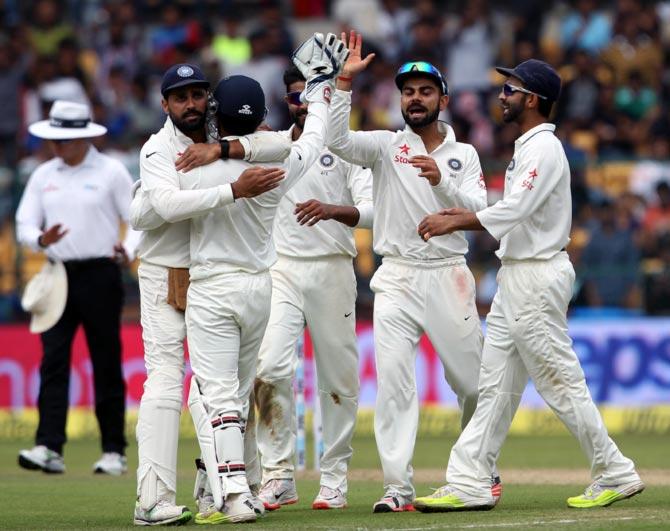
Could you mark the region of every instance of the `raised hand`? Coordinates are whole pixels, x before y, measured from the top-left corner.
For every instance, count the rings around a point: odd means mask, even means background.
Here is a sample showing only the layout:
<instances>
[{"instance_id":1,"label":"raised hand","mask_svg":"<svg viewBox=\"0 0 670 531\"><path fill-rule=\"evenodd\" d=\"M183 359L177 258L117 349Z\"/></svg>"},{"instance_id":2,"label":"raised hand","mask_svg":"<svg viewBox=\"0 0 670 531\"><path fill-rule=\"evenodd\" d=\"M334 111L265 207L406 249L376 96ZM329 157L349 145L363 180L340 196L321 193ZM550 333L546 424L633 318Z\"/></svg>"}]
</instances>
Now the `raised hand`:
<instances>
[{"instance_id":1,"label":"raised hand","mask_svg":"<svg viewBox=\"0 0 670 531\"><path fill-rule=\"evenodd\" d=\"M284 179L285 171L280 168L273 168L253 167L245 170L240 176L237 181L232 184L233 195L235 199L255 197L279 186L280 182Z\"/></svg>"},{"instance_id":2,"label":"raised hand","mask_svg":"<svg viewBox=\"0 0 670 531\"><path fill-rule=\"evenodd\" d=\"M409 159L409 163L414 167L420 170L418 176L425 178L430 182L431 186L435 186L439 184L441 180L441 173L437 164L433 158L426 155L417 155Z\"/></svg>"},{"instance_id":3,"label":"raised hand","mask_svg":"<svg viewBox=\"0 0 670 531\"><path fill-rule=\"evenodd\" d=\"M350 31L347 45L349 52L349 56L344 65L342 71L342 77L347 77L352 78L359 73L366 69L375 56L374 53L368 54L363 60L362 55L362 49L363 39L361 34L353 30ZM347 36L345 32L341 32L341 40L345 43L347 43Z\"/></svg>"},{"instance_id":4,"label":"raised hand","mask_svg":"<svg viewBox=\"0 0 670 531\"><path fill-rule=\"evenodd\" d=\"M42 233L38 240L38 244L42 247L47 247L52 244L56 243L60 240L67 234L69 230L65 229L61 230L62 224L58 223L46 230Z\"/></svg>"}]
</instances>

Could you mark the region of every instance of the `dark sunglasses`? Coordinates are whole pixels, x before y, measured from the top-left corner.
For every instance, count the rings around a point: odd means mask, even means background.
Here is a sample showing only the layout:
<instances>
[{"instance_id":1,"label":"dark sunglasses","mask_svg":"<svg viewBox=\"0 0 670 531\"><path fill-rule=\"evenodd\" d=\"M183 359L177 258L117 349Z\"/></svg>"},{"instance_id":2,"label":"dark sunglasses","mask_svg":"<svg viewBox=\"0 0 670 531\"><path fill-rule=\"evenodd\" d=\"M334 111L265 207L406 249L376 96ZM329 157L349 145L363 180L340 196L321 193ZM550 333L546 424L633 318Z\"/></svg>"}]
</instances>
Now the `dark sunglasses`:
<instances>
[{"instance_id":1,"label":"dark sunglasses","mask_svg":"<svg viewBox=\"0 0 670 531\"><path fill-rule=\"evenodd\" d=\"M286 94L286 98L289 104L299 106L303 104L300 99L301 91L295 91L293 92L289 92Z\"/></svg>"},{"instance_id":2,"label":"dark sunglasses","mask_svg":"<svg viewBox=\"0 0 670 531\"><path fill-rule=\"evenodd\" d=\"M526 94L530 94L535 95L541 99L546 100L547 97L531 91L527 89L513 85L509 83L504 83L502 88L504 96L508 97L512 96L516 92L520 92Z\"/></svg>"}]
</instances>

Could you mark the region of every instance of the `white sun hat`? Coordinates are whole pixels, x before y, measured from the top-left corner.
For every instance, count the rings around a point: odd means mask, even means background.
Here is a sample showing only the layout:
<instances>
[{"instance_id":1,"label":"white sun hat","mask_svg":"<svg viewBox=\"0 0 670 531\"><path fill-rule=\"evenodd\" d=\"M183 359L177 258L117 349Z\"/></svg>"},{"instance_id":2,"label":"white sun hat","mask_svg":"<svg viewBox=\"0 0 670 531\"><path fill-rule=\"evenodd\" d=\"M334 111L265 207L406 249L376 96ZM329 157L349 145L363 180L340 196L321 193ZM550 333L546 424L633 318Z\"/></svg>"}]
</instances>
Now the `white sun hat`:
<instances>
[{"instance_id":1,"label":"white sun hat","mask_svg":"<svg viewBox=\"0 0 670 531\"><path fill-rule=\"evenodd\" d=\"M104 135L107 131L106 127L92 122L89 106L84 104L61 100L56 100L53 104L50 111L48 120L39 121L30 125L28 129L31 134L40 138L52 140L64 140L95 137Z\"/></svg>"},{"instance_id":2,"label":"white sun hat","mask_svg":"<svg viewBox=\"0 0 670 531\"><path fill-rule=\"evenodd\" d=\"M62 262L55 262L47 261L39 273L32 278L27 284L22 297L21 304L24 310L31 313L30 332L35 333L41 333L51 328L58 322L64 311L67 299L68 286L66 270Z\"/></svg>"}]
</instances>

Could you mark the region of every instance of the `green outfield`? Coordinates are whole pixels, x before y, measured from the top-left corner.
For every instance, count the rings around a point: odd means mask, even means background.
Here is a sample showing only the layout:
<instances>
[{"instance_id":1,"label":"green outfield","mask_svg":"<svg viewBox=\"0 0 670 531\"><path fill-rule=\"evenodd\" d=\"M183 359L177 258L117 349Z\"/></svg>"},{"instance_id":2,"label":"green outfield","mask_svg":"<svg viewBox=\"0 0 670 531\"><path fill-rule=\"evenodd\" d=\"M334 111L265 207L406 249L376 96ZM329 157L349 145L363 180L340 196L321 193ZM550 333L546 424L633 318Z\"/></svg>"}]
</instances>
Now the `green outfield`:
<instances>
[{"instance_id":1,"label":"green outfield","mask_svg":"<svg viewBox=\"0 0 670 531\"><path fill-rule=\"evenodd\" d=\"M670 529L670 437L658 435L623 435L616 438L622 450L636 461L648 486L642 495L604 509L580 511L565 507L565 498L581 491L589 480L586 464L575 441L568 436L512 437L506 443L499 463L504 485L503 499L495 510L483 513L420 514L414 513L372 515L370 506L382 493L378 460L372 438L360 437L355 440L347 510L337 512L311 511L311 501L318 488L318 480L312 471L302 474L298 484L300 503L274 512L255 524L247 524L243 528L312 529L484 529L489 528ZM132 444L128 450L130 473L121 478L92 475L90 467L99 456L98 442L91 440L71 441L66 447L65 459L67 470L65 475L55 476L21 470L16 463L17 450L31 445L30 441L0 441L0 529L131 529L135 487L136 446ZM440 485L453 439L423 437L418 441L415 458L417 492L421 495ZM179 464L179 502L193 507L191 498L193 470L192 460L198 450L195 440L181 440Z\"/></svg>"}]
</instances>

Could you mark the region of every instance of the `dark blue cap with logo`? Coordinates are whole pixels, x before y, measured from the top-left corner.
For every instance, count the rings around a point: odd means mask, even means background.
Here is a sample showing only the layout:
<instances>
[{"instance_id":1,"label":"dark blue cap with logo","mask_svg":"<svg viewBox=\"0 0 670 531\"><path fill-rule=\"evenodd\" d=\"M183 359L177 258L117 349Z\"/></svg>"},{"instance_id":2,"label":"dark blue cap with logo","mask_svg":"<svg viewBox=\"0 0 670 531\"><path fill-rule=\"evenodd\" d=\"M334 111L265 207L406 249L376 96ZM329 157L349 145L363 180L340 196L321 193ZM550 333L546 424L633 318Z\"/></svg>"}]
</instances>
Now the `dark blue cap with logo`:
<instances>
[{"instance_id":1,"label":"dark blue cap with logo","mask_svg":"<svg viewBox=\"0 0 670 531\"><path fill-rule=\"evenodd\" d=\"M213 91L213 95L218 104L217 112L225 130L231 134L242 135L254 132L264 119L267 112L264 93L259 83L252 78L242 75L234 75L222 79Z\"/></svg>"},{"instance_id":2,"label":"dark blue cap with logo","mask_svg":"<svg viewBox=\"0 0 670 531\"><path fill-rule=\"evenodd\" d=\"M508 77L512 76L517 78L523 82L525 88L552 101L558 100L561 88L561 79L557 72L548 63L535 59L530 59L519 64L513 69L500 67L496 67L497 72Z\"/></svg>"},{"instance_id":3,"label":"dark blue cap with logo","mask_svg":"<svg viewBox=\"0 0 670 531\"><path fill-rule=\"evenodd\" d=\"M208 89L210 84L202 71L198 66L191 64L175 64L164 73L161 85L161 94L165 97L168 91L180 87L191 85L198 85Z\"/></svg>"}]
</instances>

